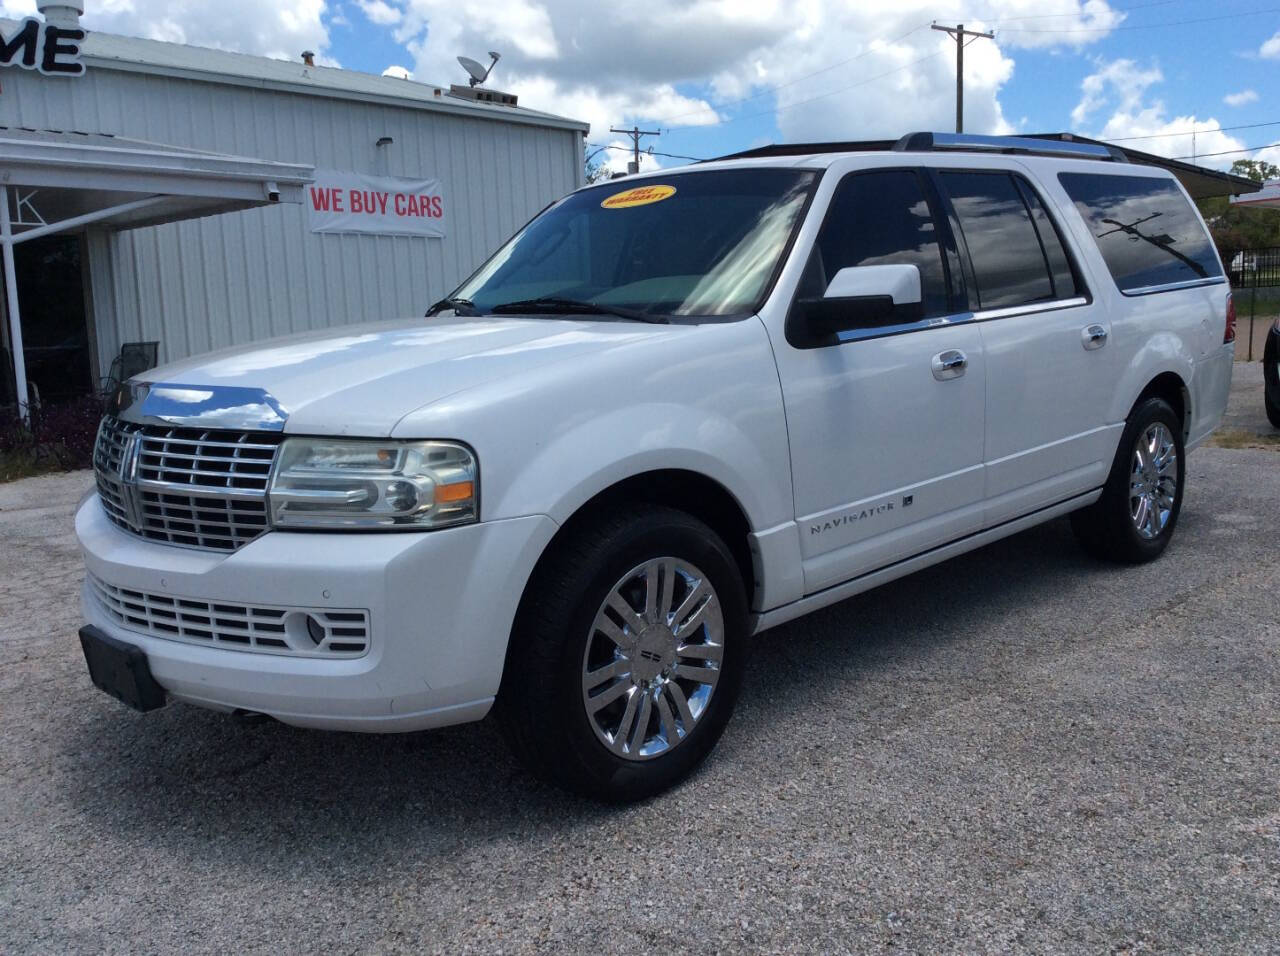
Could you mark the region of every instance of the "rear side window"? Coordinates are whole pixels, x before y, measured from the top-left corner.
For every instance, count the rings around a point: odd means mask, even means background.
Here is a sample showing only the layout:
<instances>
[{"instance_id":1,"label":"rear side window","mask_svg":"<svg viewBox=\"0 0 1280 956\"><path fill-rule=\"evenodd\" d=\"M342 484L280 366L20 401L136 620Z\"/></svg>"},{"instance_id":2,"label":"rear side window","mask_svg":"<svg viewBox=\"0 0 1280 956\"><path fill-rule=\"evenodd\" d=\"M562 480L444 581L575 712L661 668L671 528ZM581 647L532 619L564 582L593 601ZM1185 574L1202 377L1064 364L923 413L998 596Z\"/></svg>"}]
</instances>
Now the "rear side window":
<instances>
[{"instance_id":1,"label":"rear side window","mask_svg":"<svg viewBox=\"0 0 1280 956\"><path fill-rule=\"evenodd\" d=\"M1045 211L1034 194L1020 185L1011 174L1000 172L943 172L939 175L957 216L967 246L977 288L979 310L1013 307L1075 296L1076 289L1068 258Z\"/></svg>"},{"instance_id":2,"label":"rear side window","mask_svg":"<svg viewBox=\"0 0 1280 956\"><path fill-rule=\"evenodd\" d=\"M1221 277L1222 273L1212 243L1187 199L1172 181L1161 178L1099 174L1061 173L1058 178L1092 233L1109 270L1122 292L1129 292L1176 283Z\"/></svg>"},{"instance_id":3,"label":"rear side window","mask_svg":"<svg viewBox=\"0 0 1280 956\"><path fill-rule=\"evenodd\" d=\"M835 192L801 284L820 297L839 269L854 266L904 263L916 265L920 270L924 313L926 317L950 314L946 275L935 221L918 175L911 170L884 170L851 174L842 181Z\"/></svg>"}]
</instances>

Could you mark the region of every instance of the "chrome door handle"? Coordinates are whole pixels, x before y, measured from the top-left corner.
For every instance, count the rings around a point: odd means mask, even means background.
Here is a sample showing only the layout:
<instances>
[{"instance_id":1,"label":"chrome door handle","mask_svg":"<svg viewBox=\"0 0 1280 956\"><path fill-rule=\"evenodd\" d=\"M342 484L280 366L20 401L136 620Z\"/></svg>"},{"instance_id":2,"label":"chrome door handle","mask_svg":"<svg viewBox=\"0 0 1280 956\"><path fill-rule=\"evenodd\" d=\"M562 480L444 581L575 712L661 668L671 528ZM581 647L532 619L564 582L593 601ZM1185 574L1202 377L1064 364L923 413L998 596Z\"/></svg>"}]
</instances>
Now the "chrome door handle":
<instances>
[{"instance_id":1,"label":"chrome door handle","mask_svg":"<svg viewBox=\"0 0 1280 956\"><path fill-rule=\"evenodd\" d=\"M968 364L966 355L958 350L947 350L934 356L931 363L933 375L937 380L942 381L958 378L964 374Z\"/></svg>"},{"instance_id":2,"label":"chrome door handle","mask_svg":"<svg viewBox=\"0 0 1280 956\"><path fill-rule=\"evenodd\" d=\"M1082 330L1082 341L1083 347L1087 350L1095 350L1104 346L1108 339L1108 330L1103 326L1099 324L1093 324Z\"/></svg>"}]
</instances>

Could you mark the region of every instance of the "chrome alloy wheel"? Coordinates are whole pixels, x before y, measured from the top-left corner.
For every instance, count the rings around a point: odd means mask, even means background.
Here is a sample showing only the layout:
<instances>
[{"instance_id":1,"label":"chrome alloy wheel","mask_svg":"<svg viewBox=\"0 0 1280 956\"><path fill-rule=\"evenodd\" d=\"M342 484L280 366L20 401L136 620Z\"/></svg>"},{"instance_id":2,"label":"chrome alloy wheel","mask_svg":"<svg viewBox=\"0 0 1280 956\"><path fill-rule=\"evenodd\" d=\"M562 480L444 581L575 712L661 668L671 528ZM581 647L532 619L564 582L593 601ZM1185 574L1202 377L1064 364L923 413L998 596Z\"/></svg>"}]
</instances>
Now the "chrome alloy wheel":
<instances>
[{"instance_id":1,"label":"chrome alloy wheel","mask_svg":"<svg viewBox=\"0 0 1280 956\"><path fill-rule=\"evenodd\" d=\"M583 656L582 695L588 718L598 739L616 756L640 761L668 753L687 738L706 711L720 675L723 657L724 625L720 602L707 576L694 565L674 557L660 557L632 569L613 586L594 619Z\"/></svg>"},{"instance_id":2,"label":"chrome alloy wheel","mask_svg":"<svg viewBox=\"0 0 1280 956\"><path fill-rule=\"evenodd\" d=\"M1131 465L1129 493L1130 515L1136 529L1143 538L1150 540L1159 536L1169 521L1177 494L1177 451L1172 433L1164 423L1156 421L1148 426L1135 444Z\"/></svg>"}]
</instances>

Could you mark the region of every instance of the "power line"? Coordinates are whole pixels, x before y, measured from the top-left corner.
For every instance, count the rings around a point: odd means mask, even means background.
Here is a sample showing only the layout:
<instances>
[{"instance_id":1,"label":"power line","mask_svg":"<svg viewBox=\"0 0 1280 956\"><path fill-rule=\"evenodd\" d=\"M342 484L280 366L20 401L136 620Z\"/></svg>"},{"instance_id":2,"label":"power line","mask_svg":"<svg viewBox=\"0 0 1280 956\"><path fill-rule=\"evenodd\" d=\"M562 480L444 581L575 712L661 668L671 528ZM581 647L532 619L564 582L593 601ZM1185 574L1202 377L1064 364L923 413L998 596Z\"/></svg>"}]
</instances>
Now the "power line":
<instances>
[{"instance_id":1,"label":"power line","mask_svg":"<svg viewBox=\"0 0 1280 956\"><path fill-rule=\"evenodd\" d=\"M1173 159L1196 159L1245 153L1258 151L1271 148L1280 147L1280 142L1256 146L1246 147L1238 149L1196 154L1187 156L1169 157Z\"/></svg>"},{"instance_id":2,"label":"power line","mask_svg":"<svg viewBox=\"0 0 1280 956\"><path fill-rule=\"evenodd\" d=\"M1109 27L1068 29L1057 30L1030 28L1007 28L1003 33L1054 34L1060 35L1090 33L1107 33L1122 31L1157 29L1183 25L1218 21L1280 12L1280 8L1267 8L1208 17L1196 18L1150 24L1122 25Z\"/></svg>"},{"instance_id":3,"label":"power line","mask_svg":"<svg viewBox=\"0 0 1280 956\"><path fill-rule=\"evenodd\" d=\"M635 173L639 172L640 162L640 140L642 136L656 136L661 135L661 131L648 131L640 130L637 125L630 130L610 127L610 132L626 134L632 138L634 158L633 163L629 165L628 172ZM633 165L634 169L629 167Z\"/></svg>"},{"instance_id":4,"label":"power line","mask_svg":"<svg viewBox=\"0 0 1280 956\"><path fill-rule=\"evenodd\" d=\"M984 24L993 24L1031 20L1073 17L1081 16L1082 10L1077 10L1069 12L1048 14L1025 15L1010 17L996 17L977 15L966 17L966 19L978 21ZM1111 10L1118 13L1128 13L1133 11L1176 3L1185 2L1185 0L1155 0L1155 2L1136 4L1126 7L1120 7L1110 6Z\"/></svg>"},{"instance_id":5,"label":"power line","mask_svg":"<svg viewBox=\"0 0 1280 956\"><path fill-rule=\"evenodd\" d=\"M696 157L684 155L661 152L650 149L645 151L646 154L665 158L679 159L698 162L704 161L704 157ZM631 152L633 148L614 144L600 144L588 142L585 144L594 149L614 150L619 151Z\"/></svg>"},{"instance_id":6,"label":"power line","mask_svg":"<svg viewBox=\"0 0 1280 956\"><path fill-rule=\"evenodd\" d=\"M1191 136L1195 135L1238 130L1260 128L1280 125L1280 120L1268 122L1215 127L1202 130L1197 129L1193 130L1125 137L1102 140L1105 142L1114 143L1165 138L1175 136Z\"/></svg>"}]
</instances>

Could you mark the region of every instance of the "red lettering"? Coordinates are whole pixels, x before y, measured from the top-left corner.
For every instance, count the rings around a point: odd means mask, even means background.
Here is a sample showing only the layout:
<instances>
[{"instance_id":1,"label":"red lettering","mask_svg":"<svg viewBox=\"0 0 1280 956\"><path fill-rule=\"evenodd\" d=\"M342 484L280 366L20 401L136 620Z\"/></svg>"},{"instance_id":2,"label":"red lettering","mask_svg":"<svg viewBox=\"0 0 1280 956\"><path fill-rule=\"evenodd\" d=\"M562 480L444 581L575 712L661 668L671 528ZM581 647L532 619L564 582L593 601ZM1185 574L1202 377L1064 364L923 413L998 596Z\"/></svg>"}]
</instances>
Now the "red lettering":
<instances>
[{"instance_id":1,"label":"red lettering","mask_svg":"<svg viewBox=\"0 0 1280 956\"><path fill-rule=\"evenodd\" d=\"M343 194L341 190L335 188L331 190L332 194L332 208L334 212L344 212L343 204L344 200Z\"/></svg>"},{"instance_id":2,"label":"red lettering","mask_svg":"<svg viewBox=\"0 0 1280 956\"><path fill-rule=\"evenodd\" d=\"M417 196L410 194L407 198L407 215L415 217L419 215L419 211L417 201Z\"/></svg>"},{"instance_id":3,"label":"red lettering","mask_svg":"<svg viewBox=\"0 0 1280 956\"><path fill-rule=\"evenodd\" d=\"M431 215L431 197L424 195L419 197L419 216L430 217Z\"/></svg>"},{"instance_id":4,"label":"red lettering","mask_svg":"<svg viewBox=\"0 0 1280 956\"><path fill-rule=\"evenodd\" d=\"M327 188L320 188L313 186L309 188L314 211L328 211L330 208L331 190Z\"/></svg>"},{"instance_id":5,"label":"red lettering","mask_svg":"<svg viewBox=\"0 0 1280 956\"><path fill-rule=\"evenodd\" d=\"M385 215L389 198L387 193L377 193L376 196L381 214Z\"/></svg>"},{"instance_id":6,"label":"red lettering","mask_svg":"<svg viewBox=\"0 0 1280 956\"><path fill-rule=\"evenodd\" d=\"M397 216L406 216L405 198L404 194L396 193L394 201L394 211Z\"/></svg>"},{"instance_id":7,"label":"red lettering","mask_svg":"<svg viewBox=\"0 0 1280 956\"><path fill-rule=\"evenodd\" d=\"M432 208L432 215L436 218L442 218L443 214L442 209L442 199L438 196L431 196L430 200Z\"/></svg>"}]
</instances>

